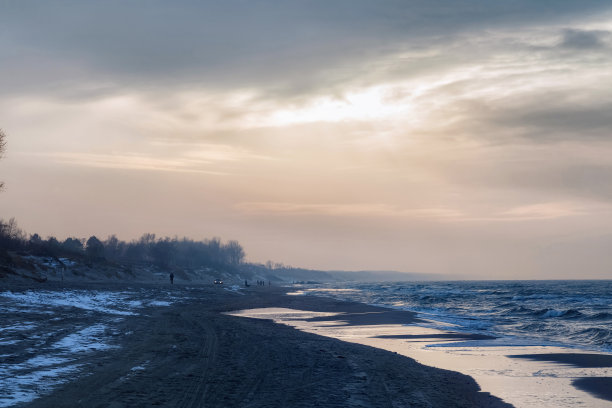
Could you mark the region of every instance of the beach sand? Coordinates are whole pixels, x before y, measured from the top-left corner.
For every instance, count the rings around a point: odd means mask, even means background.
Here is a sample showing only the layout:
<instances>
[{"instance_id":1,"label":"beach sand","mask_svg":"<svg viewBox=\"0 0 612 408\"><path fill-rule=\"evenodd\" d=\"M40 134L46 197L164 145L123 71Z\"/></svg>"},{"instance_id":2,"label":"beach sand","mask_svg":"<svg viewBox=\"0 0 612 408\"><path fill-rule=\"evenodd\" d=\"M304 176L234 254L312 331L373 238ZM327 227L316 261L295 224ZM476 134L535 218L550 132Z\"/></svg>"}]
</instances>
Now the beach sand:
<instances>
[{"instance_id":1,"label":"beach sand","mask_svg":"<svg viewBox=\"0 0 612 408\"><path fill-rule=\"evenodd\" d=\"M397 353L302 331L268 320L239 317L227 313L238 310L273 307L308 311L322 325L329 314L346 313L357 327L379 324L411 323L416 317L410 312L389 311L365 305L309 296L287 296L282 288L257 287L239 291L210 286L187 292L186 288L177 285L166 288L175 301L168 307L146 307L136 316L121 316L117 326L116 347L89 354L80 361L85 370L78 377L57 386L32 401L18 406L44 407L294 407L510 407L496 397L480 391L475 381L468 376L454 372L425 366Z\"/></svg>"},{"instance_id":2,"label":"beach sand","mask_svg":"<svg viewBox=\"0 0 612 408\"><path fill-rule=\"evenodd\" d=\"M612 355L604 353L596 353L561 347L544 346L532 343L525 339L498 339L488 336L453 332L452 325L445 331L429 327L427 323L401 311L372 308L356 312L350 311L334 314L309 315L307 305L298 301L289 309L267 308L242 310L233 314L240 316L270 319L308 332L391 351L412 358L425 365L460 372L474 378L482 389L520 408L567 408L581 406L600 408L612 406L610 395L612 367ZM294 296L298 298L307 298L310 296Z\"/></svg>"}]
</instances>

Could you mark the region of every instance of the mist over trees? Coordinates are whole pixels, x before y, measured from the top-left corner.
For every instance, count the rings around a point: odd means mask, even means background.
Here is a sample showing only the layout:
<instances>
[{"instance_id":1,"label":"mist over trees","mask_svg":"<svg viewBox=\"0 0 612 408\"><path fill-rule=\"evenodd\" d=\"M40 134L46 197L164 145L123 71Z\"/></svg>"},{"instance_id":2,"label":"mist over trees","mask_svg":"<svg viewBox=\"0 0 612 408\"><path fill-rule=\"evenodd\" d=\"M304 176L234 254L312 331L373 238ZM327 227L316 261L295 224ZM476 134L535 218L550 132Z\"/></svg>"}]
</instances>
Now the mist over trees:
<instances>
[{"instance_id":1,"label":"mist over trees","mask_svg":"<svg viewBox=\"0 0 612 408\"><path fill-rule=\"evenodd\" d=\"M245 253L241 245L236 241L231 240L225 243L218 238L206 239L198 241L187 238L157 238L155 234L147 233L142 235L139 239L126 242L119 239L113 234L103 241L94 235L87 239L71 237L61 241L54 237L42 238L37 234L28 235L19 228L13 217L8 221L0 220L0 249L27 252L28 254L40 256L78 258L91 263L102 262L111 262L125 264L153 264L163 268L179 267L188 268L210 267L219 268L229 268L237 266L244 262Z\"/></svg>"},{"instance_id":2,"label":"mist over trees","mask_svg":"<svg viewBox=\"0 0 612 408\"><path fill-rule=\"evenodd\" d=\"M19 228L15 219L11 218L7 221L0 219L0 253L4 254L8 251L22 252L25 254L38 256L78 258L90 263L101 262L112 262L126 264L154 264L162 268L178 267L193 268L204 267L227 268L235 267L244 262L245 253L241 245L237 241L231 240L224 244L219 238L206 239L199 241L186 238L169 237L157 238L155 234L145 233L139 239L128 242L123 241L112 235L103 241L94 235L86 239L82 238L70 237L62 241L52 236L44 239L35 233L29 236ZM0 128L0 159L4 155L6 144L6 133ZM0 181L0 191L5 184Z\"/></svg>"}]
</instances>

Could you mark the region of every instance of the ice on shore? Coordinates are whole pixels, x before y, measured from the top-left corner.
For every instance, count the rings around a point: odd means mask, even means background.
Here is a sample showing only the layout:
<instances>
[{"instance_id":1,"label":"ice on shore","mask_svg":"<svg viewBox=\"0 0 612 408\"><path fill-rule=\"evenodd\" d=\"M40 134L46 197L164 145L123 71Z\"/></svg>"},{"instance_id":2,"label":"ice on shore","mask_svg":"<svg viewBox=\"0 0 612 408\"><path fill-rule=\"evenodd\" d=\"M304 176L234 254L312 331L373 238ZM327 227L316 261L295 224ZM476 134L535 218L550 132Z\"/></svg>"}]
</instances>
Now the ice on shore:
<instances>
[{"instance_id":1,"label":"ice on shore","mask_svg":"<svg viewBox=\"0 0 612 408\"><path fill-rule=\"evenodd\" d=\"M151 301L147 304L150 306L170 306L171 304L171 302L165 301Z\"/></svg>"},{"instance_id":2,"label":"ice on shore","mask_svg":"<svg viewBox=\"0 0 612 408\"><path fill-rule=\"evenodd\" d=\"M135 366L130 369L130 371L142 371L146 370L146 367L143 365L138 365L140 366Z\"/></svg>"},{"instance_id":3,"label":"ice on shore","mask_svg":"<svg viewBox=\"0 0 612 408\"><path fill-rule=\"evenodd\" d=\"M107 350L114 347L104 342L104 333L107 328L107 326L103 324L97 324L92 326L88 327L66 336L51 346L53 348L58 348L68 350L73 353L77 353L87 351L92 351Z\"/></svg>"},{"instance_id":4,"label":"ice on shore","mask_svg":"<svg viewBox=\"0 0 612 408\"><path fill-rule=\"evenodd\" d=\"M14 301L22 306L31 306L33 310L40 309L41 312L45 312L49 306L62 307L73 307L85 310L94 311L111 314L124 315L134 315L135 313L128 309L133 308L121 293L97 291L27 291L22 293L6 292L0 293L0 296Z\"/></svg>"},{"instance_id":5,"label":"ice on shore","mask_svg":"<svg viewBox=\"0 0 612 408\"><path fill-rule=\"evenodd\" d=\"M168 306L172 304L171 300L135 300L129 298L140 295L138 293L128 292L94 291L90 290L68 290L64 291L36 291L14 292L8 291L0 293L0 297L11 300L20 307L27 306L31 307L30 311L44 313L48 313L48 307L72 307L95 312L125 316L137 314L135 310L146 306ZM12 312L16 311L15 304L5 307L0 305L0 312Z\"/></svg>"},{"instance_id":6,"label":"ice on shore","mask_svg":"<svg viewBox=\"0 0 612 408\"><path fill-rule=\"evenodd\" d=\"M68 365L61 367L55 367L22 373L15 373L16 370L6 370L0 366L0 377L3 385L0 389L0 407L7 407L22 403L29 402L35 399L41 394L49 391L54 387L70 380L72 375L76 373L80 367L79 365Z\"/></svg>"},{"instance_id":7,"label":"ice on shore","mask_svg":"<svg viewBox=\"0 0 612 408\"><path fill-rule=\"evenodd\" d=\"M243 295L245 294L241 292L241 287L238 285L233 285L229 287L227 287L223 288L227 291L233 292L239 294Z\"/></svg>"},{"instance_id":8,"label":"ice on shore","mask_svg":"<svg viewBox=\"0 0 612 408\"><path fill-rule=\"evenodd\" d=\"M50 391L59 385L72 380L84 373L85 365L81 363L83 357L118 347L111 341L119 332L117 325L128 316L137 315L146 307L168 307L176 300L173 293L161 290L129 290L119 291L97 290L43 290L37 291L29 290L24 292L0 291L0 322L0 353L3 357L0 361L0 407L7 407L31 401ZM141 367L134 367L137 372Z\"/></svg>"},{"instance_id":9,"label":"ice on shore","mask_svg":"<svg viewBox=\"0 0 612 408\"><path fill-rule=\"evenodd\" d=\"M7 407L20 403L32 401L41 394L48 392L56 386L71 380L75 376L79 375L83 364L73 364L77 354L106 350L116 347L108 343L105 333L109 328L103 324L94 324L67 335L48 347L40 350L42 353L30 358L24 362L16 364L0 364L0 381L3 385L0 390L0 407Z\"/></svg>"}]
</instances>

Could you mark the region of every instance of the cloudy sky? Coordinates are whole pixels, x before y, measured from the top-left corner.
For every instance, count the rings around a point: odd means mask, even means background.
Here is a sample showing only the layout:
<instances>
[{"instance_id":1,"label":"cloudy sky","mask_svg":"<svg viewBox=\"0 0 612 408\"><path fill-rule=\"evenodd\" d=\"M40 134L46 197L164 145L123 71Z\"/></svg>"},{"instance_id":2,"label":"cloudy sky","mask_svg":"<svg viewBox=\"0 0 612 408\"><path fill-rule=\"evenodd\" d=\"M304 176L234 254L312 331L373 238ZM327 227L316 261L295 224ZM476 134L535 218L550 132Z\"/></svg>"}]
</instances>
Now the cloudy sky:
<instances>
[{"instance_id":1,"label":"cloudy sky","mask_svg":"<svg viewBox=\"0 0 612 408\"><path fill-rule=\"evenodd\" d=\"M296 266L329 269L384 269L480 278L612 278L612 6L609 1L371 0L129 1L0 1L0 126L8 135L7 153L0 163L0 179L7 184L0 197L0 217L15 217L25 231L61 237L115 234L128 241L146 232L201 238L239 239L251 261L273 260Z\"/></svg>"}]
</instances>

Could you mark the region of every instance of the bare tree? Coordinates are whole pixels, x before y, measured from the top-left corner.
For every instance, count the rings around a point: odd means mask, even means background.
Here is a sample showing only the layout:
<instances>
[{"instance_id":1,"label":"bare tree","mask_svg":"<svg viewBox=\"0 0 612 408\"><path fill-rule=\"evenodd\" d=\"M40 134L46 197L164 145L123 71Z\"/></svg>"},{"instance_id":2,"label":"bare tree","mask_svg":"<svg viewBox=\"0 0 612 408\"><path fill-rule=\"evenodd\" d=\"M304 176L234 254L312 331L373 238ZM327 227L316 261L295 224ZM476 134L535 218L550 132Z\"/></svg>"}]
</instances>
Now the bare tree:
<instances>
[{"instance_id":1,"label":"bare tree","mask_svg":"<svg viewBox=\"0 0 612 408\"><path fill-rule=\"evenodd\" d=\"M227 260L230 264L235 265L239 265L244 259L245 253L242 247L238 241L232 240L227 243L224 248L227 253Z\"/></svg>"}]
</instances>

